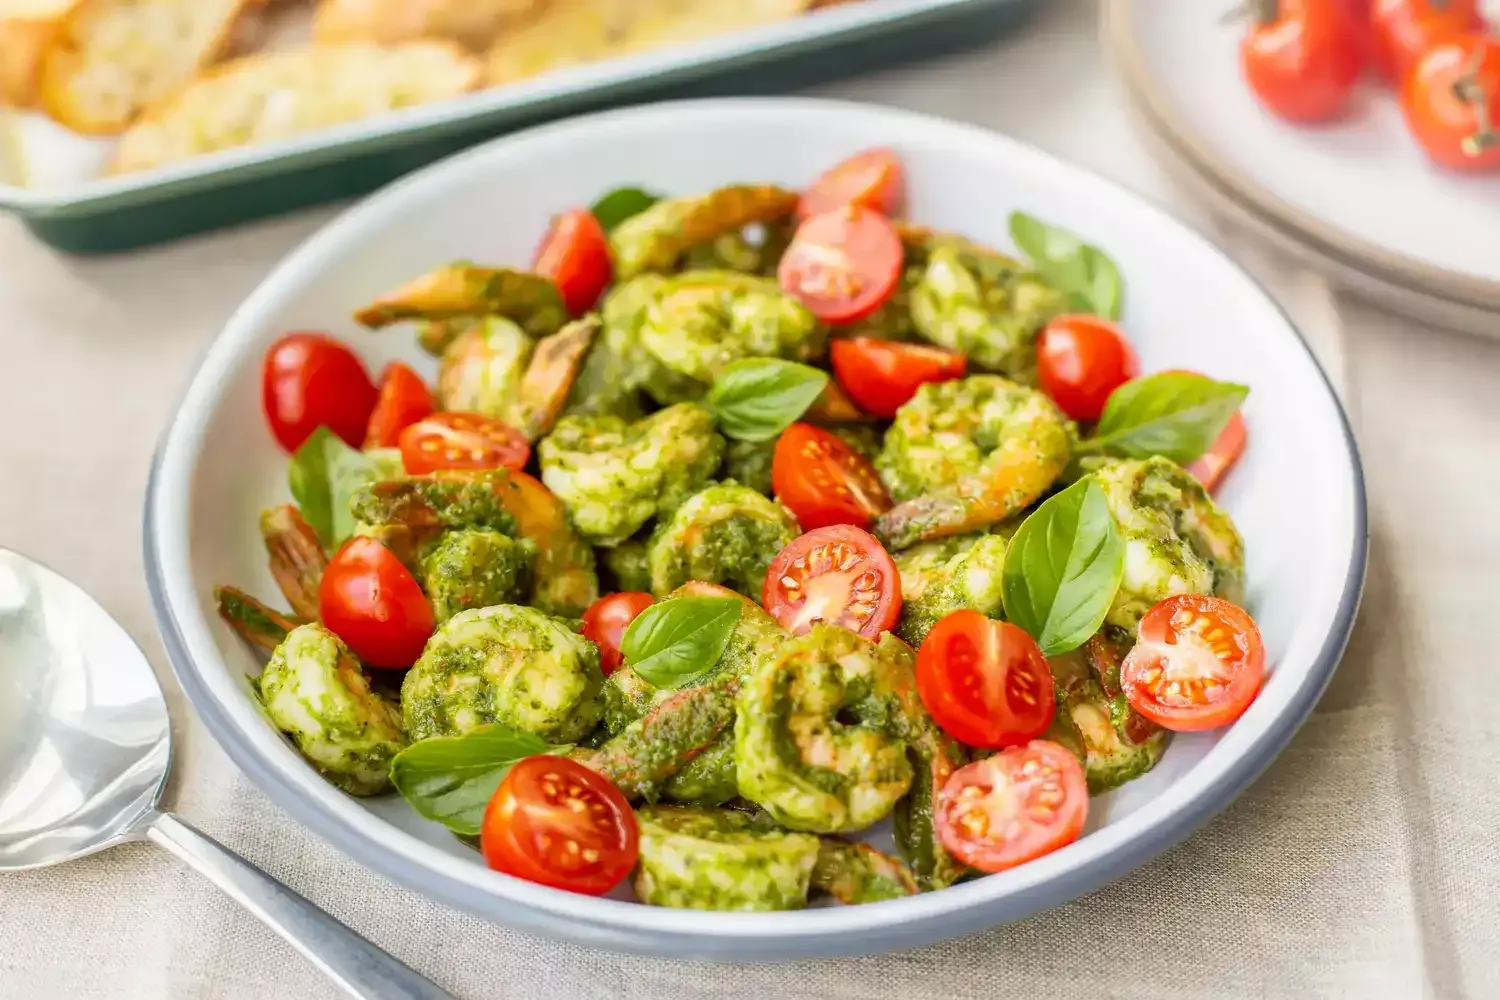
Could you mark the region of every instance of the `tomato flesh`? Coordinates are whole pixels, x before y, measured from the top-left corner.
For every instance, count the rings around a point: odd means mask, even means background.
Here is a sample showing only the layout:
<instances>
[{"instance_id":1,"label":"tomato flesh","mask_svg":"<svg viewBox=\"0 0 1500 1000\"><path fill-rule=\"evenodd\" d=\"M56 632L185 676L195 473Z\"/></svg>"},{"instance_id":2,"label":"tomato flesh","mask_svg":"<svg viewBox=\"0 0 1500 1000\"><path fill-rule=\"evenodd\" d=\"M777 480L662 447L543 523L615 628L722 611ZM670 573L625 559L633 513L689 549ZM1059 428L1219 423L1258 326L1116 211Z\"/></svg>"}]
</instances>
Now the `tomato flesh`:
<instances>
[{"instance_id":1,"label":"tomato flesh","mask_svg":"<svg viewBox=\"0 0 1500 1000\"><path fill-rule=\"evenodd\" d=\"M1280 0L1271 21L1254 20L1241 45L1241 66L1244 74L1259 102L1279 116L1295 122L1314 122L1330 119L1342 113L1348 105L1363 64L1359 36L1348 19L1346 6L1335 0Z\"/></svg>"},{"instance_id":2,"label":"tomato flesh","mask_svg":"<svg viewBox=\"0 0 1500 1000\"><path fill-rule=\"evenodd\" d=\"M859 205L892 218L900 212L905 194L905 172L898 155L890 148L873 148L855 154L831 168L819 177L801 197L797 211L800 220L848 205Z\"/></svg>"},{"instance_id":3,"label":"tomato flesh","mask_svg":"<svg viewBox=\"0 0 1500 1000\"><path fill-rule=\"evenodd\" d=\"M1500 39L1472 35L1439 45L1425 53L1407 78L1402 91L1402 107L1411 130L1432 160L1449 169L1466 172L1486 172L1500 170Z\"/></svg>"},{"instance_id":4,"label":"tomato flesh","mask_svg":"<svg viewBox=\"0 0 1500 1000\"><path fill-rule=\"evenodd\" d=\"M588 209L573 209L555 218L537 253L533 266L535 272L552 280L557 286L570 313L578 317L592 309L612 279L613 272L607 237L597 218Z\"/></svg>"},{"instance_id":5,"label":"tomato flesh","mask_svg":"<svg viewBox=\"0 0 1500 1000\"><path fill-rule=\"evenodd\" d=\"M795 635L805 634L817 622L840 626L872 639L895 626L901 607L899 574L889 554L873 536L859 527L841 524L815 529L794 540L775 557L769 567L762 593L762 605L782 626Z\"/></svg>"},{"instance_id":6,"label":"tomato flesh","mask_svg":"<svg viewBox=\"0 0 1500 1000\"><path fill-rule=\"evenodd\" d=\"M599 648L602 672L607 677L619 667L623 659L621 645L624 633L637 616L654 603L653 595L641 592L619 592L598 599L584 612L582 634Z\"/></svg>"},{"instance_id":7,"label":"tomato flesh","mask_svg":"<svg viewBox=\"0 0 1500 1000\"><path fill-rule=\"evenodd\" d=\"M1085 773L1077 758L1061 745L1045 740L1034 740L964 766L952 774L939 795L934 817L936 833L946 849L961 861L981 871L992 873L1007 870L1073 843L1081 833L1089 810Z\"/></svg>"},{"instance_id":8,"label":"tomato flesh","mask_svg":"<svg viewBox=\"0 0 1500 1000\"><path fill-rule=\"evenodd\" d=\"M804 423L793 423L780 437L773 452L772 481L774 494L796 517L805 531L836 524L850 524L866 529L878 515L891 508L892 502L872 464L832 432Z\"/></svg>"},{"instance_id":9,"label":"tomato flesh","mask_svg":"<svg viewBox=\"0 0 1500 1000\"><path fill-rule=\"evenodd\" d=\"M524 468L530 457L530 444L521 432L497 420L475 413L444 412L435 414L411 425L400 433L399 443L407 475L419 475L447 469L490 469L503 467L518 470Z\"/></svg>"},{"instance_id":10,"label":"tomato flesh","mask_svg":"<svg viewBox=\"0 0 1500 1000\"><path fill-rule=\"evenodd\" d=\"M394 554L373 537L357 536L347 540L326 566L319 588L319 618L322 624L344 641L366 666L385 668L407 668L419 658L436 625L431 606L416 579Z\"/></svg>"},{"instance_id":11,"label":"tomato flesh","mask_svg":"<svg viewBox=\"0 0 1500 1000\"><path fill-rule=\"evenodd\" d=\"M882 214L856 205L846 205L832 211L810 217L799 226L779 265L779 279L782 289L802 302L816 317L831 324L848 323L863 319L881 307L894 293L903 267L904 249L895 228Z\"/></svg>"},{"instance_id":12,"label":"tomato flesh","mask_svg":"<svg viewBox=\"0 0 1500 1000\"><path fill-rule=\"evenodd\" d=\"M1265 679L1265 651L1260 632L1249 615L1231 602L1207 595L1176 595L1159 602L1141 620L1138 642L1127 656L1121 670L1121 685L1129 704L1150 721L1173 731L1198 731L1224 727L1239 718L1253 702Z\"/></svg>"},{"instance_id":13,"label":"tomato flesh","mask_svg":"<svg viewBox=\"0 0 1500 1000\"><path fill-rule=\"evenodd\" d=\"M501 782L486 809L481 832L481 850L490 868L513 876L557 888L588 895L604 895L621 882L635 866L639 853L639 835L634 813L622 793L604 777L567 757L545 755L526 758L515 764Z\"/></svg>"},{"instance_id":14,"label":"tomato flesh","mask_svg":"<svg viewBox=\"0 0 1500 1000\"><path fill-rule=\"evenodd\" d=\"M923 384L963 378L967 369L967 360L963 355L937 347L877 340L872 338L851 338L834 340L830 349L832 365L838 382L861 407L875 416L888 419L894 417L898 409L912 398Z\"/></svg>"},{"instance_id":15,"label":"tomato flesh","mask_svg":"<svg viewBox=\"0 0 1500 1000\"><path fill-rule=\"evenodd\" d=\"M1208 451L1187 466L1187 471L1198 479L1207 490L1214 491L1243 453L1247 443L1247 426L1241 413L1237 411Z\"/></svg>"},{"instance_id":16,"label":"tomato flesh","mask_svg":"<svg viewBox=\"0 0 1500 1000\"><path fill-rule=\"evenodd\" d=\"M391 362L382 375L377 403L370 417L364 443L365 448L380 448L397 447L401 430L433 413L437 407L432 394L420 376L409 366L400 362Z\"/></svg>"},{"instance_id":17,"label":"tomato flesh","mask_svg":"<svg viewBox=\"0 0 1500 1000\"><path fill-rule=\"evenodd\" d=\"M1114 324L1097 316L1070 315L1053 319L1044 329L1038 341L1038 378L1042 388L1070 418L1081 421L1098 421L1111 392L1140 373L1139 362L1128 341Z\"/></svg>"},{"instance_id":18,"label":"tomato flesh","mask_svg":"<svg viewBox=\"0 0 1500 1000\"><path fill-rule=\"evenodd\" d=\"M319 426L325 426L352 447L361 448L378 393L361 362L351 350L327 335L299 331L280 338L269 348L263 362L262 383L263 409L274 437L285 451L294 453Z\"/></svg>"},{"instance_id":19,"label":"tomato flesh","mask_svg":"<svg viewBox=\"0 0 1500 1000\"><path fill-rule=\"evenodd\" d=\"M996 749L1023 743L1042 735L1051 724L1055 710L1055 693L1051 672L1036 642L1023 630L1013 624L992 620L973 610L960 610L945 617L934 626L917 653L917 692L938 726L966 745Z\"/></svg>"}]
</instances>

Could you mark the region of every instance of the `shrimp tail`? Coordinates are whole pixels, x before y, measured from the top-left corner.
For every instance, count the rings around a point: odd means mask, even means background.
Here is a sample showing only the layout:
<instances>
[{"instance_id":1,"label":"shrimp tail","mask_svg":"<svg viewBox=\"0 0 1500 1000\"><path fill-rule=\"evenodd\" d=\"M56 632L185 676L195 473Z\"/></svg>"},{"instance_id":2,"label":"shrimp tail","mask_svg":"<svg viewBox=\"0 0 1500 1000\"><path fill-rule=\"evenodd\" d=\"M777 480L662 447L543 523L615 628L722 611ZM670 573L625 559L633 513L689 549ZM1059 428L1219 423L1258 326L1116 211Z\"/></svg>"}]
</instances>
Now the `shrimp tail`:
<instances>
[{"instance_id":1,"label":"shrimp tail","mask_svg":"<svg viewBox=\"0 0 1500 1000\"><path fill-rule=\"evenodd\" d=\"M662 786L690 761L709 748L733 725L739 678L733 675L720 677L713 682L682 690L655 705L648 713L594 751L575 752L575 758L612 781L631 800L658 798Z\"/></svg>"},{"instance_id":2,"label":"shrimp tail","mask_svg":"<svg viewBox=\"0 0 1500 1000\"><path fill-rule=\"evenodd\" d=\"M219 614L239 636L252 646L268 653L273 652L283 642L290 631L305 623L269 607L243 591L232 587L216 587L214 593Z\"/></svg>"},{"instance_id":3,"label":"shrimp tail","mask_svg":"<svg viewBox=\"0 0 1500 1000\"><path fill-rule=\"evenodd\" d=\"M270 571L295 614L308 621L318 618L318 590L329 559L313 528L294 505L287 504L261 513L260 528L268 554Z\"/></svg>"}]
</instances>

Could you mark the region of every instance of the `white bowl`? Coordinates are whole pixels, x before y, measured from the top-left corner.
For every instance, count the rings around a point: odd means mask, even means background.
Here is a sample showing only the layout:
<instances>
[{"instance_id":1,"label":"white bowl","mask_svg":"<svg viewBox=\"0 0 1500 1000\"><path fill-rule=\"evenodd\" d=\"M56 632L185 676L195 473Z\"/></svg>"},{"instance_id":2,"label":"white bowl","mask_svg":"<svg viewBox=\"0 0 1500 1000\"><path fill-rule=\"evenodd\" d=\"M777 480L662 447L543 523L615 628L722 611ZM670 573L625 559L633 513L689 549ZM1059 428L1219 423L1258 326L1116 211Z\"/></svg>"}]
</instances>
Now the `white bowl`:
<instances>
[{"instance_id":1,"label":"white bowl","mask_svg":"<svg viewBox=\"0 0 1500 1000\"><path fill-rule=\"evenodd\" d=\"M488 144L413 175L347 212L290 256L243 304L206 355L160 445L145 512L146 563L160 630L181 683L207 725L238 765L293 817L359 861L422 893L497 921L608 948L687 956L778 958L869 952L917 945L1032 914L1118 877L1176 842L1231 801L1282 749L1327 684L1349 635L1362 583L1366 549L1364 488L1356 450L1336 397L1293 325L1255 282L1208 242L1152 205L1096 176L996 134L915 114L828 101L779 99L682 102L603 114L539 128ZM878 904L767 914L732 914L665 909L556 891L487 870L472 851L393 797L368 802L349 798L322 780L258 713L246 677L259 663L215 616L211 587L226 582L274 595L255 525L259 509L285 499L285 460L264 427L259 400L260 358L273 339L290 329L326 329L350 342L374 368L397 356L431 369L407 332L366 333L348 319L352 309L406 278L457 257L524 266L551 214L626 183L686 194L741 180L803 186L823 168L857 149L880 143L897 147L909 171L911 217L1006 247L1008 213L1017 208L1072 229L1111 252L1127 283L1125 324L1147 369L1184 367L1248 383L1251 446L1221 494L1247 539L1249 603L1263 631L1273 672L1257 702L1224 733L1178 737L1153 773L1095 801L1088 833L1073 845L1017 869L926 895Z\"/></svg>"}]
</instances>

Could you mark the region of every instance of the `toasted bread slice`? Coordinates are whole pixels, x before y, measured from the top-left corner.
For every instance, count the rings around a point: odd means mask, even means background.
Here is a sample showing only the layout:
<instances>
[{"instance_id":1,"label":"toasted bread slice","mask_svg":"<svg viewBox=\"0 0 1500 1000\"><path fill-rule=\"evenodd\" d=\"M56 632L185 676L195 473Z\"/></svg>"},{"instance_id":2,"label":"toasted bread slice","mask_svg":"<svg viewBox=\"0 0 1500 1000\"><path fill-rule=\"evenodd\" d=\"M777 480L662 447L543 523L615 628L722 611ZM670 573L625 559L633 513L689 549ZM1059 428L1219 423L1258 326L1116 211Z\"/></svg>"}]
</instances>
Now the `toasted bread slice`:
<instances>
[{"instance_id":1,"label":"toasted bread slice","mask_svg":"<svg viewBox=\"0 0 1500 1000\"><path fill-rule=\"evenodd\" d=\"M278 140L324 127L351 122L375 114L459 95L476 87L482 78L479 62L453 43L430 41L387 47L357 44L319 47L246 57L215 68L149 108L119 141L108 172L121 173L160 166L207 153Z\"/></svg>"},{"instance_id":2,"label":"toasted bread slice","mask_svg":"<svg viewBox=\"0 0 1500 1000\"><path fill-rule=\"evenodd\" d=\"M36 102L42 56L61 19L72 4L72 0L0 0L0 103L16 107L30 107Z\"/></svg>"},{"instance_id":3,"label":"toasted bread slice","mask_svg":"<svg viewBox=\"0 0 1500 1000\"><path fill-rule=\"evenodd\" d=\"M488 54L487 80L494 86L568 66L595 62L746 29L790 18L807 10L811 0L551 0L534 18L498 39Z\"/></svg>"},{"instance_id":4,"label":"toasted bread slice","mask_svg":"<svg viewBox=\"0 0 1500 1000\"><path fill-rule=\"evenodd\" d=\"M545 4L547 0L322 0L317 9L314 25L314 40L320 44L362 41L389 44L426 38L448 39L482 51L489 45L504 25L517 22Z\"/></svg>"}]
</instances>

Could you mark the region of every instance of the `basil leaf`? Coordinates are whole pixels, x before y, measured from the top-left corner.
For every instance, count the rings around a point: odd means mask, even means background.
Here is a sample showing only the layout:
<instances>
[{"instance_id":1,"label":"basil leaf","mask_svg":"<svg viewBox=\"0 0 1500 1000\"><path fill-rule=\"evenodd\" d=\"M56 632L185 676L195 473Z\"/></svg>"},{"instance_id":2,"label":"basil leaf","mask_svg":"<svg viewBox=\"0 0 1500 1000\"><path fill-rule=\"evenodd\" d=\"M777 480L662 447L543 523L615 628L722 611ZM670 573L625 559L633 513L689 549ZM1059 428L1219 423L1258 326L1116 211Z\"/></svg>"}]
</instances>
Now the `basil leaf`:
<instances>
[{"instance_id":1,"label":"basil leaf","mask_svg":"<svg viewBox=\"0 0 1500 1000\"><path fill-rule=\"evenodd\" d=\"M799 418L824 390L830 378L826 373L806 365L776 359L758 358L739 361L728 366L712 385L704 402L715 415L724 434L737 440L755 442L770 440Z\"/></svg>"},{"instance_id":2,"label":"basil leaf","mask_svg":"<svg viewBox=\"0 0 1500 1000\"><path fill-rule=\"evenodd\" d=\"M1100 452L1121 457L1138 458L1161 455L1185 465L1201 456L1215 441L1249 394L1247 386L1221 382L1189 372L1162 372L1127 382L1112 393L1091 438L1079 444L1082 452Z\"/></svg>"},{"instance_id":3,"label":"basil leaf","mask_svg":"<svg viewBox=\"0 0 1500 1000\"><path fill-rule=\"evenodd\" d=\"M652 194L642 189L633 187L624 187L612 191L603 196L592 206L591 211L606 232L612 232L619 224L645 210L661 200L661 196Z\"/></svg>"},{"instance_id":4,"label":"basil leaf","mask_svg":"<svg viewBox=\"0 0 1500 1000\"><path fill-rule=\"evenodd\" d=\"M350 510L350 498L364 484L379 479L400 477L402 470L399 452L392 449L380 449L367 453L351 447L326 427L320 426L292 456L288 476L290 490L302 513L328 549L335 549L354 532L356 522Z\"/></svg>"},{"instance_id":5,"label":"basil leaf","mask_svg":"<svg viewBox=\"0 0 1500 1000\"><path fill-rule=\"evenodd\" d=\"M638 675L660 689L685 686L717 664L739 619L743 603L737 598L684 597L666 600L648 607L633 621L624 634L621 645L624 658Z\"/></svg>"},{"instance_id":6,"label":"basil leaf","mask_svg":"<svg viewBox=\"0 0 1500 1000\"><path fill-rule=\"evenodd\" d=\"M1007 548L1001 583L1006 618L1035 637L1044 655L1054 656L1079 647L1098 631L1123 579L1125 544L1102 489L1093 476L1088 476L1047 500L1023 522Z\"/></svg>"},{"instance_id":7,"label":"basil leaf","mask_svg":"<svg viewBox=\"0 0 1500 1000\"><path fill-rule=\"evenodd\" d=\"M1072 308L1114 320L1120 318L1123 295L1123 280L1116 264L1100 249L1084 242L1068 231L1045 223L1021 212L1013 212L1010 221L1011 236L1016 246L1030 258L1035 269L1048 283L1068 295Z\"/></svg>"},{"instance_id":8,"label":"basil leaf","mask_svg":"<svg viewBox=\"0 0 1500 1000\"><path fill-rule=\"evenodd\" d=\"M455 737L436 737L419 741L394 756L390 774L393 785L417 813L461 835L479 835L484 812L497 787L514 764L527 757L570 749L552 746L537 735L498 724L489 724Z\"/></svg>"}]
</instances>

